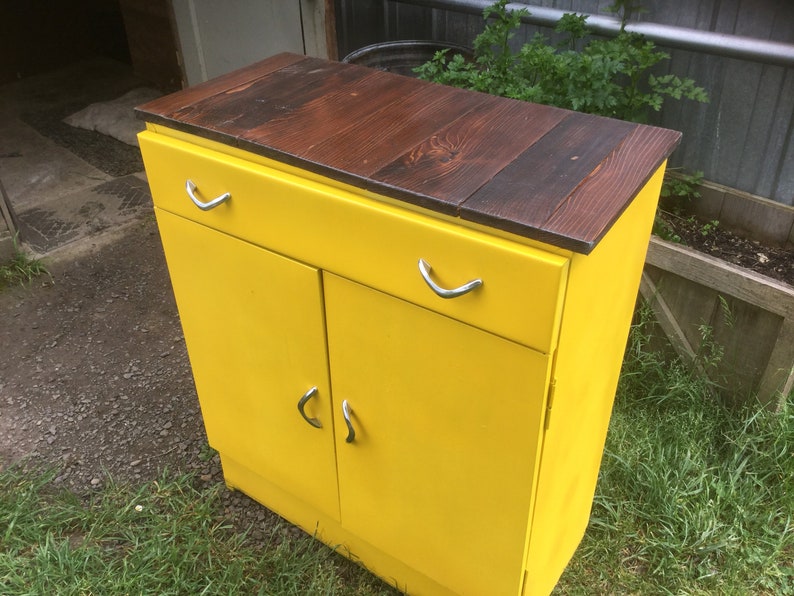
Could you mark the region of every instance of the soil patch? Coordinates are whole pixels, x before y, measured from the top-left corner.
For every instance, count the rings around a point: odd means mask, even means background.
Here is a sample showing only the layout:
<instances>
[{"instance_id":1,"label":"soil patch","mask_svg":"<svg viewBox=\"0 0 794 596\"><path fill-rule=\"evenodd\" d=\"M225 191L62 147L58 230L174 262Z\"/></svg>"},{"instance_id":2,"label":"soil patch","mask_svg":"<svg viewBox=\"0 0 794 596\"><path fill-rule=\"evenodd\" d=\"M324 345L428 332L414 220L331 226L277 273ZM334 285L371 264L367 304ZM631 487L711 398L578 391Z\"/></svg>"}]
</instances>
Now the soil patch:
<instances>
[{"instance_id":1,"label":"soil patch","mask_svg":"<svg viewBox=\"0 0 794 596\"><path fill-rule=\"evenodd\" d=\"M745 238L709 221L700 219L694 216L683 216L668 212L661 212L660 216L665 224L665 233L661 236L666 239L681 243L693 249L788 284L794 287L794 247L777 247L764 244L758 241Z\"/></svg>"}]
</instances>

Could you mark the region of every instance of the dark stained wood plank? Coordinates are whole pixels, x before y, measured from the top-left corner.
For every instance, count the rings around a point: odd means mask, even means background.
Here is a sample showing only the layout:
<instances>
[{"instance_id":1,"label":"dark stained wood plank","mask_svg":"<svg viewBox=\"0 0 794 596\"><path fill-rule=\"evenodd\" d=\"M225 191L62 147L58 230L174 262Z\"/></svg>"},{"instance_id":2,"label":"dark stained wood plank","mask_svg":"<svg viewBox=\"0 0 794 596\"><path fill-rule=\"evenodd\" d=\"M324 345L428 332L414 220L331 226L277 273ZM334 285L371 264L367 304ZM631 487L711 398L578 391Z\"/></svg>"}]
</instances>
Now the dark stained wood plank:
<instances>
[{"instance_id":1,"label":"dark stained wood plank","mask_svg":"<svg viewBox=\"0 0 794 596\"><path fill-rule=\"evenodd\" d=\"M348 128L401 97L407 90L415 89L419 81L391 75L382 71L360 67L350 68L340 68L337 80L325 80L315 82L311 91L304 91L303 96L308 100L293 109L284 111L278 117L259 126L247 130L239 136L245 141L279 148L280 151L311 160L310 156L313 148L341 130ZM328 166L339 169L336 163L328 162ZM343 75L345 80L338 80Z\"/></svg>"},{"instance_id":2,"label":"dark stained wood plank","mask_svg":"<svg viewBox=\"0 0 794 596\"><path fill-rule=\"evenodd\" d=\"M198 126L207 130L218 131L233 137L248 136L265 124L284 117L319 98L325 97L333 90L345 89L349 83L356 83L374 71L359 67L355 69L345 68L340 64L313 58L308 59L275 71L263 77L199 101L175 113L173 117L185 124ZM285 145L282 150L289 151Z\"/></svg>"},{"instance_id":3,"label":"dark stained wood plank","mask_svg":"<svg viewBox=\"0 0 794 596\"><path fill-rule=\"evenodd\" d=\"M576 250L588 254L622 213L634 197L680 141L681 134L670 130L647 126L638 126L615 151L606 158L599 169L581 184L556 211L543 226L544 232L562 239Z\"/></svg>"},{"instance_id":4,"label":"dark stained wood plank","mask_svg":"<svg viewBox=\"0 0 794 596\"><path fill-rule=\"evenodd\" d=\"M191 105L228 90L247 84L280 69L307 60L306 56L288 53L283 53L278 55L171 94L156 99L136 108L136 113L138 117L151 122L159 121L166 123L171 123L179 118L176 114Z\"/></svg>"},{"instance_id":5,"label":"dark stained wood plank","mask_svg":"<svg viewBox=\"0 0 794 596\"><path fill-rule=\"evenodd\" d=\"M553 128L565 115L565 111L555 108L490 96L481 109L470 111L406 152L397 159L372 175L372 180L387 187L395 187L415 195L417 204L455 213L459 205L537 140Z\"/></svg>"},{"instance_id":6,"label":"dark stained wood plank","mask_svg":"<svg viewBox=\"0 0 794 596\"><path fill-rule=\"evenodd\" d=\"M461 217L488 225L496 225L518 232L529 227L541 227L561 204L586 177L590 175L613 150L638 125L580 113L566 112L566 117L551 131L519 156L461 206Z\"/></svg>"},{"instance_id":7,"label":"dark stained wood plank","mask_svg":"<svg viewBox=\"0 0 794 596\"><path fill-rule=\"evenodd\" d=\"M306 157L314 162L331 163L338 169L348 171L362 177L368 177L403 153L406 147L413 147L457 118L483 104L488 97L480 94L462 93L448 86L426 85L412 79L405 79L414 82L390 101L380 101L376 98L378 109L365 117L352 120L348 126L307 150Z\"/></svg>"}]
</instances>

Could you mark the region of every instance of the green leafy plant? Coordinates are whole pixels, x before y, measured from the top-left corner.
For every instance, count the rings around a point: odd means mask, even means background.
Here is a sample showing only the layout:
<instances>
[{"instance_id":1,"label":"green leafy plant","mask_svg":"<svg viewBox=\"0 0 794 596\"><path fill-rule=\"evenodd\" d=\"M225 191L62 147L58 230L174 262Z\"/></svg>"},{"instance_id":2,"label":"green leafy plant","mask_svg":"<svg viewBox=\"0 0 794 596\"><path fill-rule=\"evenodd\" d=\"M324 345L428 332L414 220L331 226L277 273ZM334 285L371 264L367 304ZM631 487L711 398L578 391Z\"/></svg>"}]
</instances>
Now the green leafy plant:
<instances>
[{"instance_id":1,"label":"green leafy plant","mask_svg":"<svg viewBox=\"0 0 794 596\"><path fill-rule=\"evenodd\" d=\"M639 3L635 4L630 0L616 0L612 5L608 6L604 9L605 11L615 13L620 15L622 28L625 28L625 24L630 18L632 14L640 14L648 11Z\"/></svg>"},{"instance_id":2,"label":"green leafy plant","mask_svg":"<svg viewBox=\"0 0 794 596\"><path fill-rule=\"evenodd\" d=\"M700 198L701 194L698 189L703 180L703 172L699 171L691 173L686 173L672 169L668 169L665 174L660 195L663 200L667 200L678 204Z\"/></svg>"},{"instance_id":3,"label":"green leafy plant","mask_svg":"<svg viewBox=\"0 0 794 596\"><path fill-rule=\"evenodd\" d=\"M49 275L47 268L39 259L33 258L24 253L19 246L16 238L14 238L14 248L12 256L7 262L0 264L0 289L11 286L27 283L39 275Z\"/></svg>"},{"instance_id":4,"label":"green leafy plant","mask_svg":"<svg viewBox=\"0 0 794 596\"><path fill-rule=\"evenodd\" d=\"M673 225L658 212L654 221L652 232L655 235L664 240L678 244L682 244L683 240L681 236L680 236Z\"/></svg>"},{"instance_id":5,"label":"green leafy plant","mask_svg":"<svg viewBox=\"0 0 794 596\"><path fill-rule=\"evenodd\" d=\"M712 220L702 224L700 227L700 234L705 237L712 236L719 226L719 220Z\"/></svg>"},{"instance_id":6,"label":"green leafy plant","mask_svg":"<svg viewBox=\"0 0 794 596\"><path fill-rule=\"evenodd\" d=\"M653 233L663 239L675 243L683 243L682 239L673 223L677 219L684 219L681 214L686 212L691 201L698 199L702 196L698 189L703 180L703 173L699 171L690 173L667 169L660 192L660 204L654 220ZM700 233L705 236L712 234L718 225L718 221L714 220L703 225Z\"/></svg>"},{"instance_id":7,"label":"green leafy plant","mask_svg":"<svg viewBox=\"0 0 794 596\"><path fill-rule=\"evenodd\" d=\"M703 102L708 100L706 92L691 79L683 79L671 74L655 76L651 68L670 57L641 36L623 30L613 39L592 38L586 26L586 16L566 14L558 21L555 31L564 37L559 44L553 46L545 36L538 34L514 52L510 42L521 23L521 17L530 13L525 9L511 11L507 9L508 0L499 0L484 10L485 28L473 41L474 59L469 61L458 55L449 57L446 50L437 53L433 59L416 69L417 74L424 79L512 98L557 106L583 112L639 122L647 121L649 110L659 111L666 98L680 99L685 98Z\"/></svg>"}]
</instances>

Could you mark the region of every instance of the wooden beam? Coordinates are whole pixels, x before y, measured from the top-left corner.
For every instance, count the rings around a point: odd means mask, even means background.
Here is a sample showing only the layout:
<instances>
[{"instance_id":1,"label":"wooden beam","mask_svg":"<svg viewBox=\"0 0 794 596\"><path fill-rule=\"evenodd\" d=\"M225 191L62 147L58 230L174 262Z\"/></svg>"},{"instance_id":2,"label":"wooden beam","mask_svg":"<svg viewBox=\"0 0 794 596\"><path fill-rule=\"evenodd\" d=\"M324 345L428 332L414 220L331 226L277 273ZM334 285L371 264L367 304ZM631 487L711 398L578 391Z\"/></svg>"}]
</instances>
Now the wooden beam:
<instances>
[{"instance_id":1,"label":"wooden beam","mask_svg":"<svg viewBox=\"0 0 794 596\"><path fill-rule=\"evenodd\" d=\"M794 319L794 288L765 276L734 266L714 257L694 251L683 246L664 241L654 236L649 245L646 263L660 268L715 290L720 293L733 296L748 303L788 319Z\"/></svg>"},{"instance_id":2,"label":"wooden beam","mask_svg":"<svg viewBox=\"0 0 794 596\"><path fill-rule=\"evenodd\" d=\"M640 285L640 292L642 296L648 303L653 311L657 321L669 340L678 355L687 361L696 362L696 353L677 321L675 316L653 281L647 273L643 272Z\"/></svg>"},{"instance_id":3,"label":"wooden beam","mask_svg":"<svg viewBox=\"0 0 794 596\"><path fill-rule=\"evenodd\" d=\"M760 382L758 392L759 399L768 406L780 411L784 402L794 387L794 319L785 319L782 324L774 348Z\"/></svg>"},{"instance_id":4,"label":"wooden beam","mask_svg":"<svg viewBox=\"0 0 794 596\"><path fill-rule=\"evenodd\" d=\"M0 181L0 216L4 220L9 231L12 237L17 235L18 230L18 222L16 216L1 180Z\"/></svg>"}]
</instances>

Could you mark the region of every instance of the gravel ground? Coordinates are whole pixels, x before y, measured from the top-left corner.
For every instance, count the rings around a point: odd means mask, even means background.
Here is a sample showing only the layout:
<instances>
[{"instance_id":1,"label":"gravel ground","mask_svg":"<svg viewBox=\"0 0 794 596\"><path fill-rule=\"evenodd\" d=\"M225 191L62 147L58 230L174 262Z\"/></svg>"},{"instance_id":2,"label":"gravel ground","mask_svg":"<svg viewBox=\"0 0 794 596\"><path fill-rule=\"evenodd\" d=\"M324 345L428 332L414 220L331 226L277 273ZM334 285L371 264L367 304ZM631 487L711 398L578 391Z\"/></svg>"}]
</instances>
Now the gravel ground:
<instances>
[{"instance_id":1,"label":"gravel ground","mask_svg":"<svg viewBox=\"0 0 794 596\"><path fill-rule=\"evenodd\" d=\"M0 292L0 346L0 467L19 461L31 466L55 466L60 471L55 482L81 495L100 489L110 476L117 482L138 484L158 478L162 471L195 472L201 484L223 483L218 457L209 451L156 225L150 214L120 230L71 244L43 259L53 277L37 279L27 286ZM224 491L223 502L226 516L240 528L252 527L253 539L262 537L276 516L238 492Z\"/></svg>"}]
</instances>

